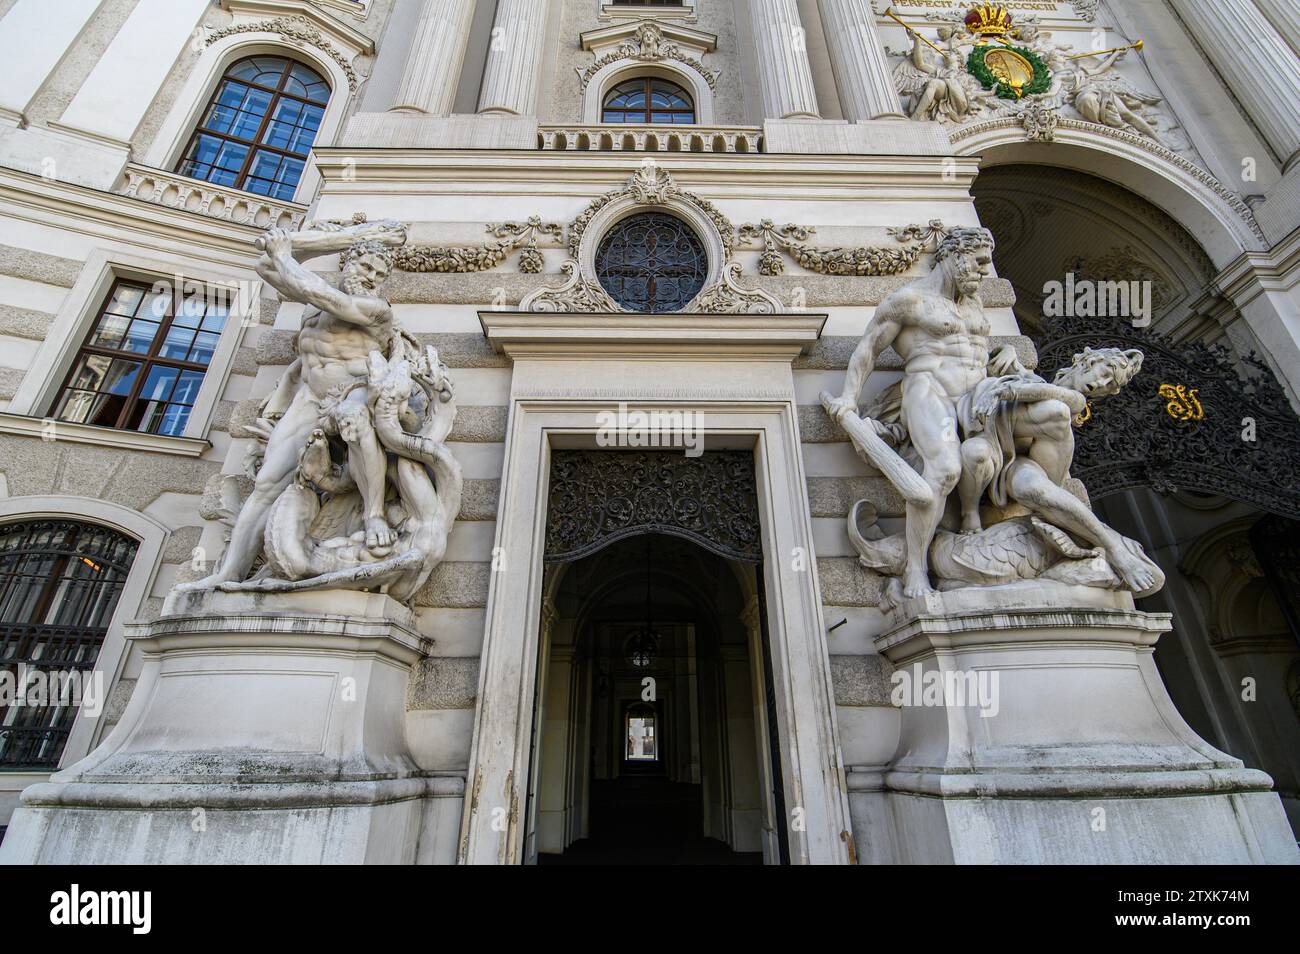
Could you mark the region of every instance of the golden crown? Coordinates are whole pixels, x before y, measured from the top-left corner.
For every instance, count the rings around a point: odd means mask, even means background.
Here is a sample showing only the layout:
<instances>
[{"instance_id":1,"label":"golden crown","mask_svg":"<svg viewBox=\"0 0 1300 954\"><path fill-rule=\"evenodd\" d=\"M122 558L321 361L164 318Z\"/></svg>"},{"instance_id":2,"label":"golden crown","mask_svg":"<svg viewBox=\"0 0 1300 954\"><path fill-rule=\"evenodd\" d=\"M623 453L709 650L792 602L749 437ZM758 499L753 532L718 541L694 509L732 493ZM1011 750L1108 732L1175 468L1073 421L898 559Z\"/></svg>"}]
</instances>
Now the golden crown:
<instances>
[{"instance_id":1,"label":"golden crown","mask_svg":"<svg viewBox=\"0 0 1300 954\"><path fill-rule=\"evenodd\" d=\"M1012 17L1005 6L985 3L971 9L966 16L964 22L971 32L983 37L1001 37L1006 35L1012 27Z\"/></svg>"}]
</instances>

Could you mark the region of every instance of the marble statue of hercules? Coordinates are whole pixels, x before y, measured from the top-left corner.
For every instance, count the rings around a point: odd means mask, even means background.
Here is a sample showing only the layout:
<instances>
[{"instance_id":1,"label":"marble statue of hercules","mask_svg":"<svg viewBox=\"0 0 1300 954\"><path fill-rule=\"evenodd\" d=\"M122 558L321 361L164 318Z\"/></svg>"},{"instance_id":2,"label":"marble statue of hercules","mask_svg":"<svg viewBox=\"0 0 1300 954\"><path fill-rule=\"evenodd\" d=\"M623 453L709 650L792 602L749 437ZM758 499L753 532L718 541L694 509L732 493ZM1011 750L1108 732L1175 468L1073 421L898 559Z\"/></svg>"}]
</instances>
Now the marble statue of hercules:
<instances>
[{"instance_id":1,"label":"marble statue of hercules","mask_svg":"<svg viewBox=\"0 0 1300 954\"><path fill-rule=\"evenodd\" d=\"M905 510L906 563L903 584L905 597L919 596L931 591L926 557L949 495L962 477L961 442L958 433L958 401L989 376L990 362L987 336L991 330L979 297L981 281L991 273L993 235L981 228L956 228L936 248L934 268L927 276L891 293L879 304L850 360L843 390L826 409L838 423L847 414L858 415L858 395L878 356L891 345L905 362L905 375L901 386L902 420L923 463L921 476L930 490L929 500L910 499ZM992 369L997 375L1017 371L1018 363L1000 353ZM973 410L976 417L985 419L997 405L991 397Z\"/></svg>"},{"instance_id":2,"label":"marble statue of hercules","mask_svg":"<svg viewBox=\"0 0 1300 954\"><path fill-rule=\"evenodd\" d=\"M1085 505L1062 487L1073 455L1072 414L1080 411L1087 397L1114 393L1133 371L1118 373L1102 355L1048 384L1030 374L1015 358L1014 349L1004 348L990 359L988 339L990 328L978 295L982 279L990 273L993 235L983 228L958 228L949 233L936 248L934 269L928 275L890 294L877 308L849 362L843 393L826 401L827 411L842 427L847 415L858 415L857 399L877 357L891 344L905 363L901 390L901 419L922 462L922 492L906 495L904 597L916 597L932 591L926 558L950 493L957 488L962 506L962 532L979 532L978 501L993 482L999 503L1013 500L1102 547L1115 571L1133 592L1145 592L1157 584L1152 565L1121 536L1097 519ZM878 437L893 436L886 425L864 418Z\"/></svg>"},{"instance_id":3,"label":"marble statue of hercules","mask_svg":"<svg viewBox=\"0 0 1300 954\"><path fill-rule=\"evenodd\" d=\"M387 458L375 432L368 407L367 360L372 350L386 354L396 330L389 302L374 293L392 269L392 248L405 243L405 232L400 223L385 221L347 227L316 225L300 233L272 228L260 242L263 252L256 264L258 275L287 299L308 305L297 339L298 360L292 365L263 410L262 428L268 440L254 488L238 515L225 556L214 574L190 587L201 588L244 580L260 551L269 509L293 478L301 454L313 430L324 425L347 444L348 468L362 498L365 544L374 557L384 557L397 540L384 515ZM298 259L347 250L338 289L310 271Z\"/></svg>"}]
</instances>

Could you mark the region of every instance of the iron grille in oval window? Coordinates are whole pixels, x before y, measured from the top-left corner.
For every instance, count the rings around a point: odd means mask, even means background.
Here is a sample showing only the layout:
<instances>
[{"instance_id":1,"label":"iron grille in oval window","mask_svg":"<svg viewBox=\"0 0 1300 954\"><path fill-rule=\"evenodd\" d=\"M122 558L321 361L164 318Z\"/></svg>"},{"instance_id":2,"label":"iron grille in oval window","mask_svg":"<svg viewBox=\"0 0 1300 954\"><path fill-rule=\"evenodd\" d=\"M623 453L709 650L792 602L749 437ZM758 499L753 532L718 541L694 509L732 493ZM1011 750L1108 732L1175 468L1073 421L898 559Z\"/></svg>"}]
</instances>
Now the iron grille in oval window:
<instances>
[{"instance_id":1,"label":"iron grille in oval window","mask_svg":"<svg viewBox=\"0 0 1300 954\"><path fill-rule=\"evenodd\" d=\"M109 622L119 599L137 549L136 541L105 527L60 520L41 520L0 524L0 665L17 679L22 666L29 673L58 674L58 680L40 679L46 687L45 699L27 699L34 704L0 706L0 769L51 769L57 766L76 714L76 703L81 697L77 683L94 668Z\"/></svg>"},{"instance_id":2,"label":"iron grille in oval window","mask_svg":"<svg viewBox=\"0 0 1300 954\"><path fill-rule=\"evenodd\" d=\"M699 238L682 220L664 213L651 212L636 214L623 219L611 228L598 245L595 257L595 271L601 286L619 305L632 311L648 313L681 311L703 287L707 272L707 255Z\"/></svg>"}]
</instances>

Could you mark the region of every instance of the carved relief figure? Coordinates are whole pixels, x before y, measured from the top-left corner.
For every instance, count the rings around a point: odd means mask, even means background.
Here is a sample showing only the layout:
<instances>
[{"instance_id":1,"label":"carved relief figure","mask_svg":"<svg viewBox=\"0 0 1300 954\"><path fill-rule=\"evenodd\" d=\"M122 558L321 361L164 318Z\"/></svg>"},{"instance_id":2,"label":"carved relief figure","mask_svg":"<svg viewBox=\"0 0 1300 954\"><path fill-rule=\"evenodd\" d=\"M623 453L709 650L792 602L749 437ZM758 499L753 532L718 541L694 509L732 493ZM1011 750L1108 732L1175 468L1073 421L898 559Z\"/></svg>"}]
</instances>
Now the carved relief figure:
<instances>
[{"instance_id":1,"label":"carved relief figure","mask_svg":"<svg viewBox=\"0 0 1300 954\"><path fill-rule=\"evenodd\" d=\"M938 31L943 54L932 52L925 40L916 32L911 32L912 44L910 55L895 68L894 76L899 93L913 95L911 119L941 120L960 123L971 115L979 84L973 81L966 69L965 59L953 28L940 27Z\"/></svg>"},{"instance_id":2,"label":"carved relief figure","mask_svg":"<svg viewBox=\"0 0 1300 954\"><path fill-rule=\"evenodd\" d=\"M1062 67L1070 70L1065 81L1065 91L1069 101L1085 120L1115 128L1135 131L1165 145L1157 131L1155 121L1143 115L1146 110L1162 103L1160 98L1140 90L1112 69L1127 52L1127 48L1110 52L1095 65L1089 65L1085 59L1064 60Z\"/></svg>"},{"instance_id":3,"label":"carved relief figure","mask_svg":"<svg viewBox=\"0 0 1300 954\"><path fill-rule=\"evenodd\" d=\"M1096 54L1075 54L1072 48L1058 41L1032 17L1023 17L1009 34L1015 44L1039 56L1051 72L1051 84L1046 90L1015 99L1000 99L968 72L968 56L978 43L962 23L960 13L946 15L954 24L936 27L937 41L930 44L919 32L908 27L911 44L909 51L890 50L893 55L902 57L894 69L895 86L901 95L912 97L911 118L960 125L982 118L1030 115L1025 125L1032 139L1051 140L1055 121L1045 114L1071 108L1082 120L1142 135L1167 148L1180 152L1190 146L1176 130L1177 124L1159 112L1164 99L1139 88L1115 69L1130 48L1141 49L1141 42Z\"/></svg>"},{"instance_id":4,"label":"carved relief figure","mask_svg":"<svg viewBox=\"0 0 1300 954\"><path fill-rule=\"evenodd\" d=\"M449 375L432 348L422 354L417 344L399 329L388 302L376 292L392 268L393 250L406 242L405 226L391 221L350 225L315 224L298 233L273 228L258 242L264 253L255 265L260 276L287 299L308 305L296 342L297 356L263 406L253 432L265 441L252 492L238 512L225 555L213 575L182 588L285 590L324 587L383 589L399 600L409 600L441 557L460 502L461 470L442 444L456 415ZM342 273L338 289L304 266L301 261L330 252L342 252ZM249 574L260 556L266 562L250 580Z\"/></svg>"}]
</instances>

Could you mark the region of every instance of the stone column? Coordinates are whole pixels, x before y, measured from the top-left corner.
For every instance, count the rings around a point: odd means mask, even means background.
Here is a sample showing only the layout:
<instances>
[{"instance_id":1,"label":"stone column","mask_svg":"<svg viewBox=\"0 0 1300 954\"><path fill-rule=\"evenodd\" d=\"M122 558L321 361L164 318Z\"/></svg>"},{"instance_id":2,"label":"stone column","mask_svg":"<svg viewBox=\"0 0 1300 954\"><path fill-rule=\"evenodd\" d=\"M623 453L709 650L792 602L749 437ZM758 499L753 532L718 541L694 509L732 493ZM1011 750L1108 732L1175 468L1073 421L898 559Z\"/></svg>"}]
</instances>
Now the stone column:
<instances>
[{"instance_id":1,"label":"stone column","mask_svg":"<svg viewBox=\"0 0 1300 954\"><path fill-rule=\"evenodd\" d=\"M840 93L845 119L859 121L885 117L905 118L876 26L870 0L819 0L819 7L835 80Z\"/></svg>"},{"instance_id":2,"label":"stone column","mask_svg":"<svg viewBox=\"0 0 1300 954\"><path fill-rule=\"evenodd\" d=\"M808 58L805 32L800 22L796 0L751 0L748 4L757 53L757 63L763 100L763 118L819 117L813 81Z\"/></svg>"},{"instance_id":3,"label":"stone column","mask_svg":"<svg viewBox=\"0 0 1300 954\"><path fill-rule=\"evenodd\" d=\"M1200 36L1214 39L1209 48L1215 50L1215 62L1222 77L1286 168L1300 157L1300 74L1294 53L1252 0L1173 0L1174 6L1188 28Z\"/></svg>"},{"instance_id":4,"label":"stone column","mask_svg":"<svg viewBox=\"0 0 1300 954\"><path fill-rule=\"evenodd\" d=\"M1300 57L1300 6L1296 5L1295 0L1255 0L1255 5L1283 38L1296 56Z\"/></svg>"},{"instance_id":5,"label":"stone column","mask_svg":"<svg viewBox=\"0 0 1300 954\"><path fill-rule=\"evenodd\" d=\"M0 20L0 118L15 124L25 124L24 113L40 88L68 51L99 6L99 0L70 0L60 5L58 16L50 16L49 6L41 0L18 0Z\"/></svg>"},{"instance_id":6,"label":"stone column","mask_svg":"<svg viewBox=\"0 0 1300 954\"><path fill-rule=\"evenodd\" d=\"M549 0L499 0L477 109L481 113L506 113L520 115L535 114L539 87L539 77L544 48Z\"/></svg>"},{"instance_id":7,"label":"stone column","mask_svg":"<svg viewBox=\"0 0 1300 954\"><path fill-rule=\"evenodd\" d=\"M462 66L474 12L475 0L425 0L408 56L396 100L390 109L423 112L435 116L447 116L451 112Z\"/></svg>"}]
</instances>

